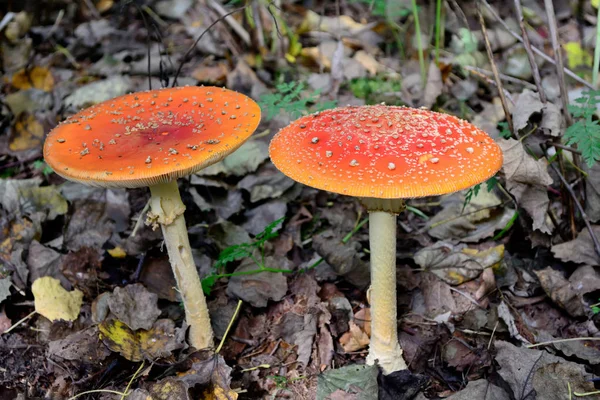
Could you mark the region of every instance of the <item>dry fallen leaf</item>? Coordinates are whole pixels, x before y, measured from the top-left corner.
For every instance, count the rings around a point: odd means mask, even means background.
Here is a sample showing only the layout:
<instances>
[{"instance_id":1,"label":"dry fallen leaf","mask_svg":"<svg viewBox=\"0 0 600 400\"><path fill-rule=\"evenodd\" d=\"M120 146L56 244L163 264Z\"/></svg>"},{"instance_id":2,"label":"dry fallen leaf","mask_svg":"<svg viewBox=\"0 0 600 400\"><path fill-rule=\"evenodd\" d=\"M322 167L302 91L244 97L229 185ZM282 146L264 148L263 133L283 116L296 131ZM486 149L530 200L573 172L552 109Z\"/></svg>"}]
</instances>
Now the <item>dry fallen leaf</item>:
<instances>
[{"instance_id":1,"label":"dry fallen leaf","mask_svg":"<svg viewBox=\"0 0 600 400\"><path fill-rule=\"evenodd\" d=\"M139 330L134 332L125 324L119 320L111 319L103 322L99 325L100 337L106 346L111 350L119 353L128 360L136 362L145 359L151 359L169 356L173 350L183 347L183 335L179 335L176 331L174 321L169 319L162 319L155 322L150 330Z\"/></svg>"},{"instance_id":2,"label":"dry fallen leaf","mask_svg":"<svg viewBox=\"0 0 600 400\"><path fill-rule=\"evenodd\" d=\"M370 341L369 337L352 319L349 323L349 331L343 334L339 339L341 345L345 352L352 352L360 350L364 348L368 345Z\"/></svg>"},{"instance_id":3,"label":"dry fallen leaf","mask_svg":"<svg viewBox=\"0 0 600 400\"><path fill-rule=\"evenodd\" d=\"M107 252L114 258L125 258L127 255L125 251L122 247L118 246L112 249L108 249Z\"/></svg>"},{"instance_id":4,"label":"dry fallen leaf","mask_svg":"<svg viewBox=\"0 0 600 400\"><path fill-rule=\"evenodd\" d=\"M514 139L507 140L501 140L498 142L504 154L504 163L502 169L506 179L506 187L511 194L514 195L520 206L526 210L533 220L533 229L538 230L544 233L552 233L552 228L546 221L546 212L550 201L547 192L547 186L553 183L553 180L547 172L547 165L544 159L536 160L526 152L521 142Z\"/></svg>"},{"instance_id":5,"label":"dry fallen leaf","mask_svg":"<svg viewBox=\"0 0 600 400\"><path fill-rule=\"evenodd\" d=\"M33 114L23 113L20 114L15 123L14 128L11 132L9 143L9 149L12 151L24 151L32 149L41 148L42 141L44 137L44 129L42 125Z\"/></svg>"},{"instance_id":6,"label":"dry fallen leaf","mask_svg":"<svg viewBox=\"0 0 600 400\"><path fill-rule=\"evenodd\" d=\"M33 88L42 90L47 92L52 90L54 86L54 79L50 71L44 67L34 67L30 69L22 69L13 75L12 82L13 87L23 90Z\"/></svg>"},{"instance_id":7,"label":"dry fallen leaf","mask_svg":"<svg viewBox=\"0 0 600 400\"><path fill-rule=\"evenodd\" d=\"M582 264L587 264L596 266L600 265L600 258L596 253L594 249L594 245L588 229L583 229L574 240L554 245L551 250L555 257L566 262L572 262ZM600 236L600 226L594 225L592 229L597 237Z\"/></svg>"},{"instance_id":8,"label":"dry fallen leaf","mask_svg":"<svg viewBox=\"0 0 600 400\"><path fill-rule=\"evenodd\" d=\"M35 308L36 312L52 321L60 320L73 321L78 317L81 308L83 297L83 293L76 289L70 292L66 291L61 285L59 280L51 277L43 277L35 280L32 285L32 291L35 302Z\"/></svg>"}]
</instances>

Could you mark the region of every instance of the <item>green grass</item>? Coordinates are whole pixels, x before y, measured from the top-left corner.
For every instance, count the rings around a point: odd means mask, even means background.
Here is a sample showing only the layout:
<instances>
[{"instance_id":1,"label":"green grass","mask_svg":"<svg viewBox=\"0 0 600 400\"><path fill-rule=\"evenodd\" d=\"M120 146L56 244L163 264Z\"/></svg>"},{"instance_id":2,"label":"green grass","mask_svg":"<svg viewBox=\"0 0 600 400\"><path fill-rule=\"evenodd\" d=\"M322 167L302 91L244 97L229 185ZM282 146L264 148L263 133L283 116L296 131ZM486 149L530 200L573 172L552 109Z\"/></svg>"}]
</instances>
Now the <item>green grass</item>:
<instances>
[{"instance_id":1,"label":"green grass","mask_svg":"<svg viewBox=\"0 0 600 400\"><path fill-rule=\"evenodd\" d=\"M376 104L381 102L380 98L382 94L389 93L399 92L402 87L400 80L393 80L377 76L379 77L365 77L352 79L348 84L349 89L356 98L364 99L367 104Z\"/></svg>"}]
</instances>

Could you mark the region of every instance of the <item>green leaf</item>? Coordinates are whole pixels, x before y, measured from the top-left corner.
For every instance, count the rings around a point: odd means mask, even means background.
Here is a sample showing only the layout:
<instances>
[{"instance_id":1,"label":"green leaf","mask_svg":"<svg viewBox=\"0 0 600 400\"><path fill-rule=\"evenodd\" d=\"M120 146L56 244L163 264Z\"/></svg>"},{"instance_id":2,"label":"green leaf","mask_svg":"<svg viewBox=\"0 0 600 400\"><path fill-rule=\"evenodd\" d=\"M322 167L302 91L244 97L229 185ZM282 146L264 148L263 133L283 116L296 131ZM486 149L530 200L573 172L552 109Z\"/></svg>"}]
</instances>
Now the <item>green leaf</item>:
<instances>
[{"instance_id":1,"label":"green leaf","mask_svg":"<svg viewBox=\"0 0 600 400\"><path fill-rule=\"evenodd\" d=\"M224 249L220 254L214 266L218 270L223 267L228 263L248 257L252 256L255 249L261 250L263 247L265 242L278 236L278 232L274 230L284 221L285 217L284 217L274 221L265 227L255 238L256 240L250 243L244 243L230 246Z\"/></svg>"},{"instance_id":2,"label":"green leaf","mask_svg":"<svg viewBox=\"0 0 600 400\"><path fill-rule=\"evenodd\" d=\"M490 192L491 192L498 183L498 179L494 176L486 181L487 191Z\"/></svg>"},{"instance_id":3,"label":"green leaf","mask_svg":"<svg viewBox=\"0 0 600 400\"><path fill-rule=\"evenodd\" d=\"M209 275L207 276L201 280L201 283L202 289L205 295L210 295L211 293L212 288L218 279L219 277L215 275Z\"/></svg>"},{"instance_id":4,"label":"green leaf","mask_svg":"<svg viewBox=\"0 0 600 400\"><path fill-rule=\"evenodd\" d=\"M567 128L564 135L564 140L567 145L577 145L582 154L583 159L590 168L600 159L600 127L597 121L592 119L597 110L596 105L600 103L600 90L590 90L582 93L583 96L574 101L578 104L569 106L569 110L573 116L577 121Z\"/></svg>"},{"instance_id":5,"label":"green leaf","mask_svg":"<svg viewBox=\"0 0 600 400\"><path fill-rule=\"evenodd\" d=\"M218 258L215 264L215 268L218 269L225 266L227 263L231 262L250 256L252 253L252 244L248 243L244 243L237 245L233 245L226 248L220 253Z\"/></svg>"},{"instance_id":6,"label":"green leaf","mask_svg":"<svg viewBox=\"0 0 600 400\"><path fill-rule=\"evenodd\" d=\"M330 370L318 376L317 396L317 400L325 400L333 393L339 390L346 392L352 399L363 400L378 400L378 382L377 384L378 368L376 365L350 365L337 369Z\"/></svg>"},{"instance_id":7,"label":"green leaf","mask_svg":"<svg viewBox=\"0 0 600 400\"><path fill-rule=\"evenodd\" d=\"M511 138L512 135L511 132L508 127L508 123L506 122L499 122L498 125L501 129L499 133L502 138L507 139Z\"/></svg>"},{"instance_id":8,"label":"green leaf","mask_svg":"<svg viewBox=\"0 0 600 400\"><path fill-rule=\"evenodd\" d=\"M337 102L333 101L319 102L320 91L315 91L306 95L302 95L306 88L304 82L284 82L277 84L275 93L271 93L263 95L259 98L259 103L267 120L272 120L281 112L288 114L291 118L295 119L310 112L322 111L336 106ZM315 103L315 107L310 105Z\"/></svg>"}]
</instances>

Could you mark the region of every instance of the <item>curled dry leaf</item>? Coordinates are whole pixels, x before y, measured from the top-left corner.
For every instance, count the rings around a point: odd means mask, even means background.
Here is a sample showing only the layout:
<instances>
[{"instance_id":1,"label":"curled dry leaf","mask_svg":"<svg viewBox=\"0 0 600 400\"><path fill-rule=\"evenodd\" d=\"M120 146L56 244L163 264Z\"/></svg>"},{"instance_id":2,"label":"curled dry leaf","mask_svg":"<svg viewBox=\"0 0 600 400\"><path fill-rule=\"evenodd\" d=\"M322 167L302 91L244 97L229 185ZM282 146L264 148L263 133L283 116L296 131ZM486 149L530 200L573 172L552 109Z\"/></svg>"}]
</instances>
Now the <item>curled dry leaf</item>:
<instances>
[{"instance_id":1,"label":"curled dry leaf","mask_svg":"<svg viewBox=\"0 0 600 400\"><path fill-rule=\"evenodd\" d=\"M133 330L143 329L150 330L161 312L157 305L158 297L155 293L150 293L142 284L133 284L122 288L116 287L108 300L108 305L111 311L120 321L124 323Z\"/></svg>"},{"instance_id":2,"label":"curled dry leaf","mask_svg":"<svg viewBox=\"0 0 600 400\"><path fill-rule=\"evenodd\" d=\"M506 188L516 199L519 205L526 210L533 220L533 229L538 230L544 233L551 233L552 229L546 221L546 212L550 201L547 192L547 186L554 182L547 171L546 161L542 159L535 161L525 150L521 142L513 139L507 140L501 140L498 142L504 154L504 163L502 169L506 179Z\"/></svg>"},{"instance_id":3,"label":"curled dry leaf","mask_svg":"<svg viewBox=\"0 0 600 400\"><path fill-rule=\"evenodd\" d=\"M513 209L501 207L502 201L493 193L481 188L465 207L465 191L445 196L441 199L442 210L429 220L430 228L428 232L430 236L444 240L459 240L463 242L477 242L485 238L493 236L495 231L504 228L511 219L514 213Z\"/></svg>"},{"instance_id":4,"label":"curled dry leaf","mask_svg":"<svg viewBox=\"0 0 600 400\"><path fill-rule=\"evenodd\" d=\"M181 331L176 329L174 321L169 319L162 319L155 322L149 330L139 330L134 332L124 323L118 320L113 319L109 319L102 322L99 326L100 337L104 344L111 350L119 353L128 360L136 362L145 359L151 360L157 358L169 356L172 351L183 347L184 336Z\"/></svg>"},{"instance_id":5,"label":"curled dry leaf","mask_svg":"<svg viewBox=\"0 0 600 400\"><path fill-rule=\"evenodd\" d=\"M542 103L539 99L539 95L531 90L525 89L519 96L512 111L514 128L518 130L525 128L531 119L539 118L541 121L537 123L538 127L543 130L545 134L556 137L561 135L562 131L563 121L561 111L557 106L550 102Z\"/></svg>"},{"instance_id":6,"label":"curled dry leaf","mask_svg":"<svg viewBox=\"0 0 600 400\"><path fill-rule=\"evenodd\" d=\"M369 345L370 341L369 337L366 332L353 321L351 320L349 323L349 330L342 335L339 339L340 344L346 353L360 350L365 348Z\"/></svg>"},{"instance_id":7,"label":"curled dry leaf","mask_svg":"<svg viewBox=\"0 0 600 400\"><path fill-rule=\"evenodd\" d=\"M32 291L34 298L36 312L52 321L62 320L73 321L78 317L81 308L83 297L83 293L76 289L70 292L66 291L61 285L59 280L51 277L43 277L35 280L32 285Z\"/></svg>"},{"instance_id":8,"label":"curled dry leaf","mask_svg":"<svg viewBox=\"0 0 600 400\"><path fill-rule=\"evenodd\" d=\"M584 294L600 291L600 275L593 266L581 266L567 280L561 272L550 267L535 272L539 279L542 287L548 296L558 305L565 310L571 315L577 317L588 316L591 314L591 310L584 299Z\"/></svg>"},{"instance_id":9,"label":"curled dry leaf","mask_svg":"<svg viewBox=\"0 0 600 400\"><path fill-rule=\"evenodd\" d=\"M545 351L517 347L506 341L496 341L495 345L497 352L496 360L501 368L497 371L517 396L526 396L534 390L538 393L537 399L563 399L569 391L582 393L594 391L594 384L588 380L588 375L583 365L576 364L553 355ZM559 397L550 393L544 386L552 388L551 392L561 396Z\"/></svg>"},{"instance_id":10,"label":"curled dry leaf","mask_svg":"<svg viewBox=\"0 0 600 400\"><path fill-rule=\"evenodd\" d=\"M583 229L574 240L552 246L551 250L554 255L561 260L567 262L573 262L581 264L587 264L596 266L600 265L600 256L595 252L593 242L589 232L587 229ZM596 225L591 227L597 237L600 237L600 226Z\"/></svg>"},{"instance_id":11,"label":"curled dry leaf","mask_svg":"<svg viewBox=\"0 0 600 400\"><path fill-rule=\"evenodd\" d=\"M467 281L474 279L479 276L484 269L492 267L503 259L504 251L504 246L500 245L481 252L473 251L470 249L459 249L458 246L443 242L438 242L433 245L424 248L415 253L414 259L417 264L424 269L431 272L446 282L452 285L459 285Z\"/></svg>"}]
</instances>

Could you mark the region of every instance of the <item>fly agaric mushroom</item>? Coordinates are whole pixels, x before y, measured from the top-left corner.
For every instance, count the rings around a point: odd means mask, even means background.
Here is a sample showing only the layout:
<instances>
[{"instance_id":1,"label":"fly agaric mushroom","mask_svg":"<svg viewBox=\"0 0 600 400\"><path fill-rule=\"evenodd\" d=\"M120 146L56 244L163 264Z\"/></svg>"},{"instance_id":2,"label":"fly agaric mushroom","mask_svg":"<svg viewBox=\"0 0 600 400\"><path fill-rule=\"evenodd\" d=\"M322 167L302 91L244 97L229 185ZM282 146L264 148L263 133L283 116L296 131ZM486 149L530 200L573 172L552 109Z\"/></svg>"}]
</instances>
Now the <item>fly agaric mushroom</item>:
<instances>
[{"instance_id":1,"label":"fly agaric mushroom","mask_svg":"<svg viewBox=\"0 0 600 400\"><path fill-rule=\"evenodd\" d=\"M49 133L44 144L44 158L56 173L69 180L93 186L134 188L149 186L151 193L149 220L154 224L160 224L176 281L184 303L187 323L190 327L190 344L199 349L212 346L213 336L207 307L197 270L192 255L183 214L185 207L181 200L176 179L193 173L219 161L242 145L258 126L261 114L259 106L251 99L237 92L215 87L182 87L155 90L125 95L88 108L70 117Z\"/></svg>"},{"instance_id":2,"label":"fly agaric mushroom","mask_svg":"<svg viewBox=\"0 0 600 400\"><path fill-rule=\"evenodd\" d=\"M371 261L371 340L367 362L372 365L377 359L386 374L406 368L397 334L396 287L396 215L405 209L404 199L445 194L468 188L493 176L502 165L503 156L500 149L488 135L471 124L452 116L421 109L377 105L373 106L347 107L330 110L300 118L278 132L270 143L270 158L277 168L290 178L317 189L358 197L370 214L369 230Z\"/></svg>"}]
</instances>

